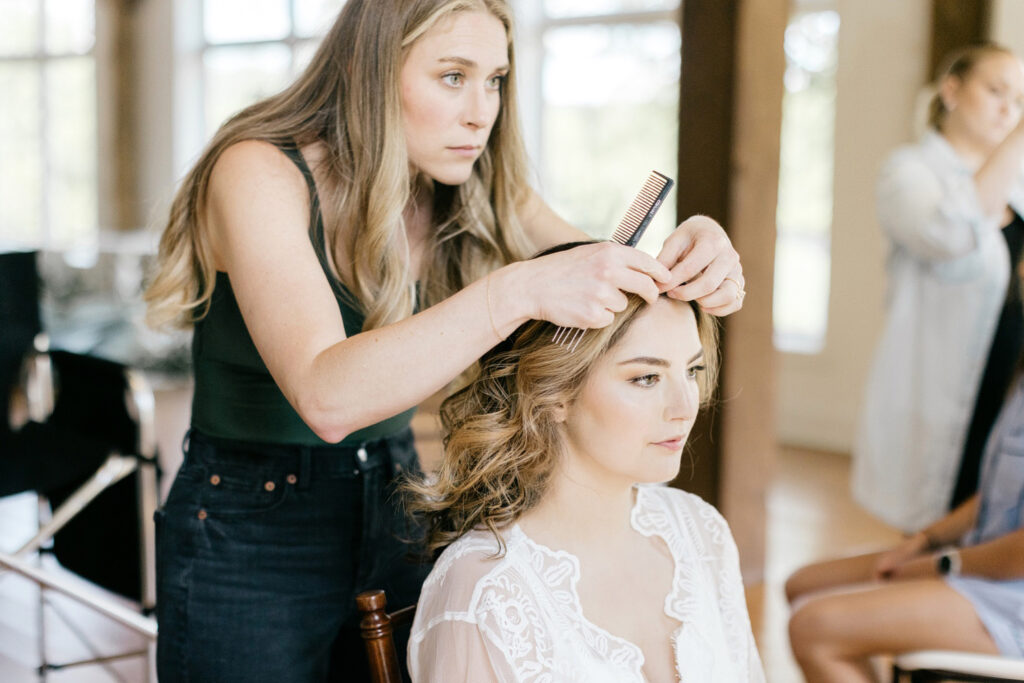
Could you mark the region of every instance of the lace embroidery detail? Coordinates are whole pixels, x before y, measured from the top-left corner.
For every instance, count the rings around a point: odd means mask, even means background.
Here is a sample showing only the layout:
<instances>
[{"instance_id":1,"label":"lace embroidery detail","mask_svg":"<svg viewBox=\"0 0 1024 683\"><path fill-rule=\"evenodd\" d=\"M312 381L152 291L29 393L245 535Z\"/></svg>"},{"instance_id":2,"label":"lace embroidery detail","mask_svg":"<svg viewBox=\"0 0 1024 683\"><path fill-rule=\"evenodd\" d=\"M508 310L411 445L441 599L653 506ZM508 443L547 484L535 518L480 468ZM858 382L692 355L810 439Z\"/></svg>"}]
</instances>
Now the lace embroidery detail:
<instances>
[{"instance_id":1,"label":"lace embroidery detail","mask_svg":"<svg viewBox=\"0 0 1024 683\"><path fill-rule=\"evenodd\" d=\"M410 662L415 662L429 630L445 621L475 624L485 643L490 661L500 679L534 683L577 682L643 683L644 654L638 646L591 623L583 613L576 588L581 574L578 557L534 542L516 525L504 532L507 555L492 561L486 560L496 551L496 540L486 531L472 531L444 551L424 585L410 643ZM726 524L714 508L690 494L661 487L639 487L630 522L639 534L662 537L674 560L673 583L663 605L665 613L682 624L671 636L677 675L685 682L722 681L764 681L750 632L734 546Z\"/></svg>"},{"instance_id":2,"label":"lace embroidery detail","mask_svg":"<svg viewBox=\"0 0 1024 683\"><path fill-rule=\"evenodd\" d=\"M659 536L667 544L675 566L672 588L665 601L665 613L683 624L676 634L676 665L682 680L749 680L748 657L750 646L750 628L734 546L726 522L716 510L697 496L665 487L641 487L637 489L637 501L631 519L634 529L646 536Z\"/></svg>"}]
</instances>

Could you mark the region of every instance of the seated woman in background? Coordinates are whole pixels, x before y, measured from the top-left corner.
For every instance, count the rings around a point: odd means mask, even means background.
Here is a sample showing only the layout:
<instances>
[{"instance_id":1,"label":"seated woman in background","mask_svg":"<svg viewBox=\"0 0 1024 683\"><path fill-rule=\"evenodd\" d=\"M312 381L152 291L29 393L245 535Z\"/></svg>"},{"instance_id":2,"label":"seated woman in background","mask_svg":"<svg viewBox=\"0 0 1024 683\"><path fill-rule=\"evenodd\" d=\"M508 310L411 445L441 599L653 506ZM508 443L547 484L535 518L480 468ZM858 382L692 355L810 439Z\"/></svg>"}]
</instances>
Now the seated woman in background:
<instances>
[{"instance_id":1,"label":"seated woman in background","mask_svg":"<svg viewBox=\"0 0 1024 683\"><path fill-rule=\"evenodd\" d=\"M482 359L479 378L443 403L446 452L436 478L413 484L413 508L426 516L430 551L444 550L423 587L409 643L409 666L413 681L679 681L764 681L764 676L753 639L740 576L737 551L726 523L715 509L691 493L650 484L673 480L701 401L713 384L717 358L715 325L695 305L661 296L652 306L631 294L627 306L606 329L588 330L574 352L552 343L554 325L539 321L527 323Z\"/></svg>"},{"instance_id":2,"label":"seated woman in background","mask_svg":"<svg viewBox=\"0 0 1024 683\"><path fill-rule=\"evenodd\" d=\"M942 519L888 551L823 562L799 569L786 584L787 597L794 606L789 629L793 651L808 681L873 681L867 657L923 649L949 649L1024 658L1024 375L1019 371L989 436L984 452L980 491ZM812 595L828 588L828 593Z\"/></svg>"}]
</instances>

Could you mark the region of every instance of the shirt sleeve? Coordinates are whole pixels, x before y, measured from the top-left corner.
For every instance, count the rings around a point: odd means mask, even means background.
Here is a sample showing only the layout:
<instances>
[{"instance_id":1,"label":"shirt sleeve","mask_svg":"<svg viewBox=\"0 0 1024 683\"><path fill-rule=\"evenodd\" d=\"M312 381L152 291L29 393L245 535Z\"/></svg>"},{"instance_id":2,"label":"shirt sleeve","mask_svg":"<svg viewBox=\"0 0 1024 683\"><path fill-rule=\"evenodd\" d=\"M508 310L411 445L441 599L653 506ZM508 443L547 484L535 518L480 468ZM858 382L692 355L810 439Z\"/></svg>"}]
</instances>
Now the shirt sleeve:
<instances>
[{"instance_id":1,"label":"shirt sleeve","mask_svg":"<svg viewBox=\"0 0 1024 683\"><path fill-rule=\"evenodd\" d=\"M888 159L880 173L876 194L878 219L883 229L892 240L919 258L931 261L949 260L971 253L979 245L978 233L993 221L983 213L972 175L959 169L950 169L947 176L939 176L940 171L931 167L916 148L900 149Z\"/></svg>"},{"instance_id":2,"label":"shirt sleeve","mask_svg":"<svg viewBox=\"0 0 1024 683\"><path fill-rule=\"evenodd\" d=\"M475 623L459 620L445 620L432 625L417 643L410 643L409 665L411 678L414 683L444 683L452 681L470 681L482 683L512 683L517 680L511 665L500 649L490 642Z\"/></svg>"}]
</instances>

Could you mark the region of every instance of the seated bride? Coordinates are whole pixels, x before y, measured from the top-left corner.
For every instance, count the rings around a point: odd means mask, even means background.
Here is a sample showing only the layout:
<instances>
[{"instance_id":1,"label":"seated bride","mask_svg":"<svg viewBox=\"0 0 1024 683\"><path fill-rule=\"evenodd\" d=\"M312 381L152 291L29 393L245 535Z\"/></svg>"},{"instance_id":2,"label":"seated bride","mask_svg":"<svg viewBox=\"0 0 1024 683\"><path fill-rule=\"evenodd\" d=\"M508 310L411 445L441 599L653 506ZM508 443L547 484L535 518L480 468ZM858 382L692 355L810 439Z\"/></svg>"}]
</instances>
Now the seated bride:
<instances>
[{"instance_id":1,"label":"seated bride","mask_svg":"<svg viewBox=\"0 0 1024 683\"><path fill-rule=\"evenodd\" d=\"M715 509L695 495L656 484L674 479L701 401L713 384L717 357L715 324L694 305L660 296L652 306L635 296L609 327L587 331L574 351L553 343L554 327L544 322L528 322L482 359L480 376L441 407L447 447L436 477L412 484L411 506L426 519L428 549L441 554L423 587L409 643L408 662L413 681L730 682L764 680L745 605L736 547L726 523Z\"/></svg>"}]
</instances>

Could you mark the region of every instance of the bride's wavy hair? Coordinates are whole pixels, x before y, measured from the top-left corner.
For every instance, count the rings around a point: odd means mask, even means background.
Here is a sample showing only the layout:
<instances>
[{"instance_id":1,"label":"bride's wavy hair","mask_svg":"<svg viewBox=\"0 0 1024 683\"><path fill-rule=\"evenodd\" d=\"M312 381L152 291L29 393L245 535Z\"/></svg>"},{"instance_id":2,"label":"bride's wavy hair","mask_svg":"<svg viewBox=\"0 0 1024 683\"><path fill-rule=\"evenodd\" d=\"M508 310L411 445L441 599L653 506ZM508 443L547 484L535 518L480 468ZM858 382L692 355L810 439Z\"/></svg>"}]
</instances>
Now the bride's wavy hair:
<instances>
[{"instance_id":1,"label":"bride's wavy hair","mask_svg":"<svg viewBox=\"0 0 1024 683\"><path fill-rule=\"evenodd\" d=\"M640 313L649 307L639 296L630 295L627 307L605 328L587 331L578 347L571 352L551 341L556 327L544 321L529 321L482 358L476 379L443 402L440 413L444 436L444 456L436 473L405 483L406 507L425 522L425 550L432 556L474 528L486 528L496 536L501 554L505 546L500 532L541 500L564 450L563 433L557 418L561 406L570 406L578 397L593 365L624 336ZM718 362L717 322L695 304L677 303L692 306L708 370L699 377L702 404L708 400L716 384Z\"/></svg>"}]
</instances>

